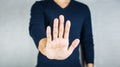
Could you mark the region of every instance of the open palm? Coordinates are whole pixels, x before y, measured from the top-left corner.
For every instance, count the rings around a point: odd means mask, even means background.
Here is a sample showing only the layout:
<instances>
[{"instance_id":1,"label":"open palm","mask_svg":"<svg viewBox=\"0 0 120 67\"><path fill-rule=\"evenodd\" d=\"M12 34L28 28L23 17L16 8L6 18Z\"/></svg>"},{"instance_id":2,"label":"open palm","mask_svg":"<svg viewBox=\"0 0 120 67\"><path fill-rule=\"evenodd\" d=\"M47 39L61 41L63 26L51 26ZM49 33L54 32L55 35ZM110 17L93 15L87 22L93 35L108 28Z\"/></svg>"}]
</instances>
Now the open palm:
<instances>
[{"instance_id":1,"label":"open palm","mask_svg":"<svg viewBox=\"0 0 120 67\"><path fill-rule=\"evenodd\" d=\"M55 18L57 19L54 19L53 32L53 38L51 35L51 28L52 27L48 26L46 31L47 37L47 41L45 49L45 57L46 55L48 59L50 59L63 60L67 58L71 55L73 51L77 46L79 43L79 39L75 39L70 46L69 48L69 33L71 24L69 20L67 22L66 20L65 29L64 28L64 16L62 15L60 15L59 19Z\"/></svg>"}]
</instances>

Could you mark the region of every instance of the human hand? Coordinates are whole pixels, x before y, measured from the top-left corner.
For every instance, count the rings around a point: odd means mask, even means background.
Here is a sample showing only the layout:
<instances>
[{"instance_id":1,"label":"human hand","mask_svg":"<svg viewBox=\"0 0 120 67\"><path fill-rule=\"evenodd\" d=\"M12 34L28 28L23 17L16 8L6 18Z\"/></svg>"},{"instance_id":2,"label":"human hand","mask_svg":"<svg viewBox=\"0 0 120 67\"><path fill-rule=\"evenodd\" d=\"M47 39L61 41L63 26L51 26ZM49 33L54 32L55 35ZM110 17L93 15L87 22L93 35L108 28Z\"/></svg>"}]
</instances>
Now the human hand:
<instances>
[{"instance_id":1,"label":"human hand","mask_svg":"<svg viewBox=\"0 0 120 67\"><path fill-rule=\"evenodd\" d=\"M43 54L44 55L49 59L63 60L69 57L77 46L78 46L79 42L79 39L75 39L70 46L69 48L69 34L71 23L68 19L68 21L66 21L65 28L64 30L64 16L62 15L60 15L58 20L57 17L55 20L54 18L53 31L53 38L52 40L51 32L51 28L52 27L48 26L46 32L47 36L47 40L46 45L44 49L44 52L42 52Z\"/></svg>"}]
</instances>

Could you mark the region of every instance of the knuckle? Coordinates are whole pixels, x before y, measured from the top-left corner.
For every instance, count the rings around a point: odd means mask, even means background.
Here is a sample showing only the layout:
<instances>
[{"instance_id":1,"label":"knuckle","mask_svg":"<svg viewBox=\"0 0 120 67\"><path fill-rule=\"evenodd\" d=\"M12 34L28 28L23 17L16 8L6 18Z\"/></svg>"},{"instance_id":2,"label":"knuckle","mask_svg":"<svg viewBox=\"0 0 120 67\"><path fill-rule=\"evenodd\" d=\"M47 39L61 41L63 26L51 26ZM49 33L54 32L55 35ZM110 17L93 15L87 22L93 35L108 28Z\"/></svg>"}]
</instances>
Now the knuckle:
<instances>
[{"instance_id":1,"label":"knuckle","mask_svg":"<svg viewBox=\"0 0 120 67\"><path fill-rule=\"evenodd\" d=\"M63 28L58 29L61 31L63 31Z\"/></svg>"},{"instance_id":2,"label":"knuckle","mask_svg":"<svg viewBox=\"0 0 120 67\"><path fill-rule=\"evenodd\" d=\"M55 31L53 32L56 34L59 32Z\"/></svg>"},{"instance_id":3,"label":"knuckle","mask_svg":"<svg viewBox=\"0 0 120 67\"><path fill-rule=\"evenodd\" d=\"M64 31L67 33L70 31L68 30Z\"/></svg>"}]
</instances>

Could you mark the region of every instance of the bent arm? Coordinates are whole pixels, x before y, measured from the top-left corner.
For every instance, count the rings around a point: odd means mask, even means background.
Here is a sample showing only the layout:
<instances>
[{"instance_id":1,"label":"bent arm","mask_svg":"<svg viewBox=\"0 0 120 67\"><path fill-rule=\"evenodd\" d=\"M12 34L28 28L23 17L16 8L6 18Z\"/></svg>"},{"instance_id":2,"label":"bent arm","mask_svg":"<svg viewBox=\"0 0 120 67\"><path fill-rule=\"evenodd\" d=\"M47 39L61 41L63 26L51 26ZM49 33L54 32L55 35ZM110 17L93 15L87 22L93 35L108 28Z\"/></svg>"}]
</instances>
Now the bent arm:
<instances>
[{"instance_id":1,"label":"bent arm","mask_svg":"<svg viewBox=\"0 0 120 67\"><path fill-rule=\"evenodd\" d=\"M85 8L87 8L86 11L86 16L84 20L82 29L81 34L81 39L80 37L81 43L82 51L84 55L83 54L85 61L85 62L87 65L87 67L93 67L94 65L94 48L93 39L92 28L91 17L90 12L88 7Z\"/></svg>"},{"instance_id":2,"label":"bent arm","mask_svg":"<svg viewBox=\"0 0 120 67\"><path fill-rule=\"evenodd\" d=\"M35 2L37 3L34 3L31 9L31 16L30 20L29 31L30 35L34 41L37 48L39 49L40 44L42 46L41 44L44 44L45 42L46 34L45 30L46 26L44 19L45 21L44 16L43 9L40 3L39 2Z\"/></svg>"}]
</instances>

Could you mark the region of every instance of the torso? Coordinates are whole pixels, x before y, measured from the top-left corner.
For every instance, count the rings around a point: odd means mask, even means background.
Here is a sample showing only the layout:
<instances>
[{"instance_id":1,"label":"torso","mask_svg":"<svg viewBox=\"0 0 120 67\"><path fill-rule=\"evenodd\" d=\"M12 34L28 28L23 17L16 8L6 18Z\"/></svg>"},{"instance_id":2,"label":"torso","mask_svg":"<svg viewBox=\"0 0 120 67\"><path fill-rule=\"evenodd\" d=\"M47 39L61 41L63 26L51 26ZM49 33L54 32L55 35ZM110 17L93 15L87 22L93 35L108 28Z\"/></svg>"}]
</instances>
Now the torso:
<instances>
[{"instance_id":1,"label":"torso","mask_svg":"<svg viewBox=\"0 0 120 67\"><path fill-rule=\"evenodd\" d=\"M63 8L65 9L62 8L52 0L51 0L48 2L41 1L40 4L41 5L43 5L43 7L45 18L45 22L46 26L49 25L53 28L53 22L54 18L58 18L61 14L65 16L65 21L68 20L72 21L71 22L71 26L69 38L70 45L72 41L76 38L80 38L82 27L82 25L85 19L86 15L86 8L83 6L86 6L82 4L72 0L71 1L66 7ZM70 57L66 60L61 61L53 60L49 60L41 54L39 52L38 59L38 63L42 62L46 64L47 63L51 64L55 65L53 64L58 64L58 66L54 66L57 67L65 67L65 65L61 66L63 65L59 65L59 64L64 63L62 64L66 63L67 66L67 63L69 67L80 67L79 56L79 49L78 51L79 46L78 46ZM74 62L72 62L73 60ZM75 66L74 64L75 63Z\"/></svg>"}]
</instances>

